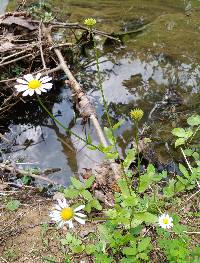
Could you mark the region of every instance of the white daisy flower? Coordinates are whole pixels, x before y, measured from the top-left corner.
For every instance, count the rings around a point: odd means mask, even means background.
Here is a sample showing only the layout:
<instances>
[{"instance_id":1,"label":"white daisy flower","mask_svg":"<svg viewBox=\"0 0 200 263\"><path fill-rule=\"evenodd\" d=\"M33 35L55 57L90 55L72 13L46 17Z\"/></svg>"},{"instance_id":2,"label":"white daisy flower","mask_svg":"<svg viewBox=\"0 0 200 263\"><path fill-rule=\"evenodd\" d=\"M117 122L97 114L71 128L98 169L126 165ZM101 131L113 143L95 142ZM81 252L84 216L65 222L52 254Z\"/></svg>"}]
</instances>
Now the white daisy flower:
<instances>
[{"instance_id":1,"label":"white daisy flower","mask_svg":"<svg viewBox=\"0 0 200 263\"><path fill-rule=\"evenodd\" d=\"M55 205L55 210L53 210L50 214L51 220L59 224L58 225L59 227L63 227L66 224L68 224L69 228L73 228L73 224L72 219L74 219L81 224L85 224L85 219L86 215L82 213L78 212L78 211L82 210L85 206L86 205L81 205L74 209L71 208L66 201L66 199L60 200L59 198L58 200L58 204Z\"/></svg>"},{"instance_id":2,"label":"white daisy flower","mask_svg":"<svg viewBox=\"0 0 200 263\"><path fill-rule=\"evenodd\" d=\"M172 226L173 228L173 222L172 224L173 218L168 215L168 214L165 213L159 216L159 224L162 228L167 229L171 228Z\"/></svg>"},{"instance_id":3,"label":"white daisy flower","mask_svg":"<svg viewBox=\"0 0 200 263\"><path fill-rule=\"evenodd\" d=\"M32 74L30 74L24 75L23 79L19 79L15 80L20 84L15 85L15 89L16 88L18 92L23 92L22 96L26 96L28 95L32 96L34 93L34 92L38 94L39 96L41 93L42 92L47 92L47 90L51 89L53 84L48 82L52 80L52 78L48 76L45 76L41 78L41 73L38 73L34 78Z\"/></svg>"}]
</instances>

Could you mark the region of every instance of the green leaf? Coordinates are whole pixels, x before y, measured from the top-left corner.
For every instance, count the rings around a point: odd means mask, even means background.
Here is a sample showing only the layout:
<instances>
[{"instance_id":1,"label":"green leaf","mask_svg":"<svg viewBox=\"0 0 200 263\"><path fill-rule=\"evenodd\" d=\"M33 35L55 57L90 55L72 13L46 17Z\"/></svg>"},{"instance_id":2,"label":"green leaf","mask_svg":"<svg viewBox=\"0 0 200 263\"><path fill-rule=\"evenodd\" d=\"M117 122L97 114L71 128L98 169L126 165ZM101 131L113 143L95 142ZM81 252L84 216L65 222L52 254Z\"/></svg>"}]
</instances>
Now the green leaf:
<instances>
[{"instance_id":1,"label":"green leaf","mask_svg":"<svg viewBox=\"0 0 200 263\"><path fill-rule=\"evenodd\" d=\"M178 234L183 234L184 232L185 230L186 232L187 228L185 225L179 224L174 224L173 229L174 232Z\"/></svg>"},{"instance_id":2,"label":"green leaf","mask_svg":"<svg viewBox=\"0 0 200 263\"><path fill-rule=\"evenodd\" d=\"M88 134L87 141L88 144L92 144L92 139L90 135L91 134Z\"/></svg>"},{"instance_id":3,"label":"green leaf","mask_svg":"<svg viewBox=\"0 0 200 263\"><path fill-rule=\"evenodd\" d=\"M87 255L89 255L93 254L96 250L96 246L93 244L89 244L85 246L85 251Z\"/></svg>"},{"instance_id":4,"label":"green leaf","mask_svg":"<svg viewBox=\"0 0 200 263\"><path fill-rule=\"evenodd\" d=\"M88 190L85 190L81 191L81 196L85 198L85 199L89 201L93 200L93 198L91 194Z\"/></svg>"},{"instance_id":5,"label":"green leaf","mask_svg":"<svg viewBox=\"0 0 200 263\"><path fill-rule=\"evenodd\" d=\"M112 263L113 262L113 258L106 255L102 253L97 253L99 254L95 253L95 259L94 263Z\"/></svg>"},{"instance_id":6,"label":"green leaf","mask_svg":"<svg viewBox=\"0 0 200 263\"><path fill-rule=\"evenodd\" d=\"M130 165L135 159L137 152L135 148L131 148L133 149L129 149L126 157L123 163L123 166L126 168L128 168Z\"/></svg>"},{"instance_id":7,"label":"green leaf","mask_svg":"<svg viewBox=\"0 0 200 263\"><path fill-rule=\"evenodd\" d=\"M153 164L149 164L147 168L147 173L153 173L154 175L155 171L156 173L155 168Z\"/></svg>"},{"instance_id":8,"label":"green leaf","mask_svg":"<svg viewBox=\"0 0 200 263\"><path fill-rule=\"evenodd\" d=\"M137 254L137 252L136 248L132 247L124 247L122 251L123 254L127 256L133 256Z\"/></svg>"},{"instance_id":9,"label":"green leaf","mask_svg":"<svg viewBox=\"0 0 200 263\"><path fill-rule=\"evenodd\" d=\"M112 145L105 147L101 147L102 152L104 153L108 153L112 152L113 148L113 146Z\"/></svg>"},{"instance_id":10,"label":"green leaf","mask_svg":"<svg viewBox=\"0 0 200 263\"><path fill-rule=\"evenodd\" d=\"M185 184L184 184L180 181L178 181L175 186L175 192L177 192L177 193L182 191L185 190Z\"/></svg>"},{"instance_id":11,"label":"green leaf","mask_svg":"<svg viewBox=\"0 0 200 263\"><path fill-rule=\"evenodd\" d=\"M191 135L192 137L193 132L189 130L186 130L182 128L175 128L172 130L172 134L180 138L183 138L188 139Z\"/></svg>"},{"instance_id":12,"label":"green leaf","mask_svg":"<svg viewBox=\"0 0 200 263\"><path fill-rule=\"evenodd\" d=\"M138 199L135 194L130 195L132 196L128 196L125 198L124 199L122 203L121 202L122 206L127 207L133 207L137 205L138 203Z\"/></svg>"},{"instance_id":13,"label":"green leaf","mask_svg":"<svg viewBox=\"0 0 200 263\"><path fill-rule=\"evenodd\" d=\"M70 246L71 249L73 253L80 253L84 251L85 247L85 245L78 245L74 246Z\"/></svg>"},{"instance_id":14,"label":"green leaf","mask_svg":"<svg viewBox=\"0 0 200 263\"><path fill-rule=\"evenodd\" d=\"M118 185L121 191L123 196L129 196L130 194L129 193L129 189L127 185L127 182L125 180L121 179L119 180L118 181Z\"/></svg>"},{"instance_id":15,"label":"green leaf","mask_svg":"<svg viewBox=\"0 0 200 263\"><path fill-rule=\"evenodd\" d=\"M185 130L182 128L175 128L172 130L172 134L178 137L184 138L185 136Z\"/></svg>"},{"instance_id":16,"label":"green leaf","mask_svg":"<svg viewBox=\"0 0 200 263\"><path fill-rule=\"evenodd\" d=\"M138 245L138 251L141 252L145 251L149 246L151 241L151 238L150 237L146 237L145 239L144 237Z\"/></svg>"},{"instance_id":17,"label":"green leaf","mask_svg":"<svg viewBox=\"0 0 200 263\"><path fill-rule=\"evenodd\" d=\"M97 199L93 199L91 202L91 206L100 211L101 209L102 211L102 206L101 205Z\"/></svg>"},{"instance_id":18,"label":"green leaf","mask_svg":"<svg viewBox=\"0 0 200 263\"><path fill-rule=\"evenodd\" d=\"M26 176L26 175L22 177L22 181L24 185L28 185L31 181L31 177L30 176Z\"/></svg>"},{"instance_id":19,"label":"green leaf","mask_svg":"<svg viewBox=\"0 0 200 263\"><path fill-rule=\"evenodd\" d=\"M190 177L188 172L186 168L181 164L179 164L179 168L181 172L184 176L185 177L189 180L190 180Z\"/></svg>"},{"instance_id":20,"label":"green leaf","mask_svg":"<svg viewBox=\"0 0 200 263\"><path fill-rule=\"evenodd\" d=\"M129 257L123 257L120 262L121 263L138 263L138 261L135 261L135 257L131 256L127 256ZM133 262L133 260L134 260L134 261Z\"/></svg>"},{"instance_id":21,"label":"green leaf","mask_svg":"<svg viewBox=\"0 0 200 263\"><path fill-rule=\"evenodd\" d=\"M137 257L138 259L142 259L144 261L145 260L146 262L149 258L147 254L148 253L140 253L136 255L138 256Z\"/></svg>"},{"instance_id":22,"label":"green leaf","mask_svg":"<svg viewBox=\"0 0 200 263\"><path fill-rule=\"evenodd\" d=\"M166 198L167 197L172 197L174 195L175 185L176 180L172 179L170 181L169 179L169 183L168 186L167 186L163 188L163 192Z\"/></svg>"},{"instance_id":23,"label":"green leaf","mask_svg":"<svg viewBox=\"0 0 200 263\"><path fill-rule=\"evenodd\" d=\"M86 189L91 187L95 179L95 175L94 177L93 175L89 177L86 181L84 185L85 190Z\"/></svg>"},{"instance_id":24,"label":"green leaf","mask_svg":"<svg viewBox=\"0 0 200 263\"><path fill-rule=\"evenodd\" d=\"M97 148L95 146L87 145L87 148L91 150L97 150Z\"/></svg>"},{"instance_id":25,"label":"green leaf","mask_svg":"<svg viewBox=\"0 0 200 263\"><path fill-rule=\"evenodd\" d=\"M78 180L74 177L71 177L71 181L74 187L79 190L82 189L83 189L83 184Z\"/></svg>"},{"instance_id":26,"label":"green leaf","mask_svg":"<svg viewBox=\"0 0 200 263\"><path fill-rule=\"evenodd\" d=\"M153 224L157 222L158 220L158 219L157 215L152 214L148 212L144 212L140 213L136 213L134 216L134 220L135 219L139 220L148 224Z\"/></svg>"},{"instance_id":27,"label":"green leaf","mask_svg":"<svg viewBox=\"0 0 200 263\"><path fill-rule=\"evenodd\" d=\"M104 131L110 143L113 145L115 144L115 140L113 136L113 134L111 130L112 129L110 129L106 127L104 127Z\"/></svg>"},{"instance_id":28,"label":"green leaf","mask_svg":"<svg viewBox=\"0 0 200 263\"><path fill-rule=\"evenodd\" d=\"M191 149L185 149L184 152L186 156L192 156L193 152L193 150Z\"/></svg>"},{"instance_id":29,"label":"green leaf","mask_svg":"<svg viewBox=\"0 0 200 263\"><path fill-rule=\"evenodd\" d=\"M68 187L70 188L66 188L64 191L64 196L67 198L73 198L78 197L78 196L80 192L79 190L75 189Z\"/></svg>"},{"instance_id":30,"label":"green leaf","mask_svg":"<svg viewBox=\"0 0 200 263\"><path fill-rule=\"evenodd\" d=\"M131 229L130 231L131 235L135 235L133 236L139 235L139 234L143 228L142 225L138 225L137 227Z\"/></svg>"},{"instance_id":31,"label":"green leaf","mask_svg":"<svg viewBox=\"0 0 200 263\"><path fill-rule=\"evenodd\" d=\"M117 159L118 157L118 153L116 152L112 152L108 153L105 153L106 158L109 159Z\"/></svg>"},{"instance_id":32,"label":"green leaf","mask_svg":"<svg viewBox=\"0 0 200 263\"><path fill-rule=\"evenodd\" d=\"M6 209L10 211L14 211L18 209L19 208L21 204L19 200L13 200L15 199L12 200L8 202L7 201L6 208Z\"/></svg>"},{"instance_id":33,"label":"green leaf","mask_svg":"<svg viewBox=\"0 0 200 263\"><path fill-rule=\"evenodd\" d=\"M188 184L188 180L183 178L184 177L182 177L178 175L176 176L179 181L184 185L187 185Z\"/></svg>"},{"instance_id":34,"label":"green leaf","mask_svg":"<svg viewBox=\"0 0 200 263\"><path fill-rule=\"evenodd\" d=\"M60 239L61 244L64 246L69 244L69 242L65 239Z\"/></svg>"},{"instance_id":35,"label":"green leaf","mask_svg":"<svg viewBox=\"0 0 200 263\"><path fill-rule=\"evenodd\" d=\"M193 157L196 161L200 160L200 156L198 152L194 152L192 155Z\"/></svg>"},{"instance_id":36,"label":"green leaf","mask_svg":"<svg viewBox=\"0 0 200 263\"><path fill-rule=\"evenodd\" d=\"M184 138L180 138L176 140L175 143L175 147L177 147L181 145L184 145L186 140Z\"/></svg>"},{"instance_id":37,"label":"green leaf","mask_svg":"<svg viewBox=\"0 0 200 263\"><path fill-rule=\"evenodd\" d=\"M151 184L153 181L153 176L150 172L150 174L144 173L146 174L141 175L140 179L139 192L140 193L141 193L148 189L148 188Z\"/></svg>"},{"instance_id":38,"label":"green leaf","mask_svg":"<svg viewBox=\"0 0 200 263\"><path fill-rule=\"evenodd\" d=\"M200 115L193 115L187 119L187 123L191 126L196 126L200 125Z\"/></svg>"},{"instance_id":39,"label":"green leaf","mask_svg":"<svg viewBox=\"0 0 200 263\"><path fill-rule=\"evenodd\" d=\"M113 131L115 131L123 124L125 120L121 119L123 120L118 121L114 126L113 124Z\"/></svg>"}]
</instances>

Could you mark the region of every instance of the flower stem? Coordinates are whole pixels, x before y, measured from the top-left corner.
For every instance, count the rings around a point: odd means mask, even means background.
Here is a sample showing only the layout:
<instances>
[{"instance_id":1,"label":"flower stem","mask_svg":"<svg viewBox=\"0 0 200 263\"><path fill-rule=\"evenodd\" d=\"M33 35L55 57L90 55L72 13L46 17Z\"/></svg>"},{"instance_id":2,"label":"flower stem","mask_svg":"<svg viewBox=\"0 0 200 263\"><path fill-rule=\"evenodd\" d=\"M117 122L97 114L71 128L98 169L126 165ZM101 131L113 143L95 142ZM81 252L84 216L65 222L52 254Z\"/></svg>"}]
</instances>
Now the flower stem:
<instances>
[{"instance_id":1,"label":"flower stem","mask_svg":"<svg viewBox=\"0 0 200 263\"><path fill-rule=\"evenodd\" d=\"M117 148L117 142L115 137L111 120L109 114L108 104L107 104L104 93L103 88L100 71L99 60L98 52L97 47L97 45L94 34L93 33L91 28L91 31L92 37L94 44L95 55L97 68L98 76L98 84L101 94L106 115L106 117L108 121L109 127L111 131L112 135L112 140L113 138L115 150L118 155L120 164L122 171L124 179L125 178L129 192L130 196L131 194L131 187L128 181L128 178L125 172L123 164L120 158L119 152Z\"/></svg>"},{"instance_id":2,"label":"flower stem","mask_svg":"<svg viewBox=\"0 0 200 263\"><path fill-rule=\"evenodd\" d=\"M141 162L139 154L140 153L139 150L139 131L138 122L136 119L135 123L136 127L136 134L135 138L136 144L137 157L137 161L138 177L138 190L139 192L140 184L140 176L141 178L140 166Z\"/></svg>"},{"instance_id":3,"label":"flower stem","mask_svg":"<svg viewBox=\"0 0 200 263\"><path fill-rule=\"evenodd\" d=\"M68 134L72 135L78 139L82 141L88 145L93 147L100 151L102 150L100 149L99 148L99 147L90 143L85 139L84 139L72 131L68 128L63 125L52 113L48 110L41 100L39 96L37 96L38 101L41 106L48 114L55 122L65 130Z\"/></svg>"}]
</instances>

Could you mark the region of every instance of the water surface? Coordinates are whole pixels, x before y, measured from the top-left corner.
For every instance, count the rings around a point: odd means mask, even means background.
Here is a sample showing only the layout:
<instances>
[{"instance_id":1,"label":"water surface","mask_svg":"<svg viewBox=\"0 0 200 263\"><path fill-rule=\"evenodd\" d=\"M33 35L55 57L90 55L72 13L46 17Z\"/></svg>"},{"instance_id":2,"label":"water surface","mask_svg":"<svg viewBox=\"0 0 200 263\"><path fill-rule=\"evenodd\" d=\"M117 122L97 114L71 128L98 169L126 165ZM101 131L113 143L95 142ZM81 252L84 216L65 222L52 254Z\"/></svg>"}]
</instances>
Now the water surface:
<instances>
[{"instance_id":1,"label":"water surface","mask_svg":"<svg viewBox=\"0 0 200 263\"><path fill-rule=\"evenodd\" d=\"M146 0L108 1L51 1L47 1L51 4L58 17L64 21L81 22L86 18L91 16L97 19L97 28L111 33L132 31L133 33L121 37L123 44L118 46L108 46L103 44L105 39L97 37L100 41L99 47L100 51L100 69L102 74L105 97L109 105L109 109L113 123L123 118L125 122L118 132L119 137L118 144L123 154L132 141L133 128L129 116L130 110L136 107L142 108L145 114L141 124L141 130L145 127L147 137L151 138L157 154L160 161L166 163L174 158L173 142L171 132L174 127L185 125L187 117L195 113L200 113L199 77L200 73L199 61L200 53L200 1L174 1L170 0L162 1L155 0L151 1ZM69 137L65 132L48 118L27 121L27 116L23 117L16 114L9 126L10 132L7 132L7 136L14 136L15 145L9 155L16 160L24 160L35 163L42 169L49 167L61 167L62 171L51 176L62 183L67 184L71 175L81 171L85 168L93 168L103 160L102 154L95 151L91 152L73 137ZM55 96L51 96L52 104L52 111L62 123L81 136L90 133L94 143L98 143L93 126L82 126L78 113L74 109L71 97L71 93L68 86L62 85L57 92L57 98L55 103ZM102 127L107 124L97 83L97 74L93 51L87 49L85 57L81 58L74 67L74 72L96 108L98 117ZM16 1L10 1L8 8L12 8ZM144 29L137 33L133 31L140 28Z\"/></svg>"}]
</instances>

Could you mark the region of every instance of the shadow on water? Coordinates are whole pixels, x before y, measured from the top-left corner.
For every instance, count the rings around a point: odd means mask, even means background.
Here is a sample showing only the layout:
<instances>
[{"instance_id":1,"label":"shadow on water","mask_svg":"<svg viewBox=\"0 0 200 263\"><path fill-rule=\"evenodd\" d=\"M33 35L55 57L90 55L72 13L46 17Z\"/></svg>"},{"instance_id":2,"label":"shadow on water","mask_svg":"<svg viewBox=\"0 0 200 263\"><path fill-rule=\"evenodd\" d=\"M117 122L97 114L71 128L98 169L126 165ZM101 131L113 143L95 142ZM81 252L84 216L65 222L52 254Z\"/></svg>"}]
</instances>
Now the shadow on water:
<instances>
[{"instance_id":1,"label":"shadow on water","mask_svg":"<svg viewBox=\"0 0 200 263\"><path fill-rule=\"evenodd\" d=\"M131 34L123 36L123 45L116 47L101 44L99 47L101 51L100 68L102 74L105 97L109 104L109 109L113 122L125 118L125 122L118 132L119 138L118 142L122 153L126 152L127 146L131 144L133 129L129 117L129 113L132 108L139 107L145 111L142 125L146 127L146 136L150 137L154 144L159 161L166 163L171 161L174 157L171 130L176 127L185 125L187 117L194 113L200 113L199 78L200 74L199 57L199 35L200 28L199 7L194 3L190 9L185 1L151 1L138 1L48 1L55 7L55 11L62 10L59 14L62 18L72 21L81 21L92 14L96 18L101 29L111 32L124 32L145 26L144 30L138 35ZM15 160L21 159L33 163L41 168L54 167L61 167L62 171L51 176L61 183L68 184L70 176L84 168L93 168L103 160L102 154L95 151L91 152L80 141L68 135L35 106L25 112L21 105L25 114L20 115L20 111L16 111L8 125L7 137L14 141L12 151L5 154ZM83 126L72 102L69 87L63 86L58 89L55 84L54 91L58 94L50 95L48 103L53 113L63 124L82 136L89 133L93 139L93 143L98 143L93 126ZM107 125L103 110L101 97L97 85L97 75L93 51L86 50L87 55L75 66L76 76L86 91L96 108L99 120L103 126Z\"/></svg>"}]
</instances>

